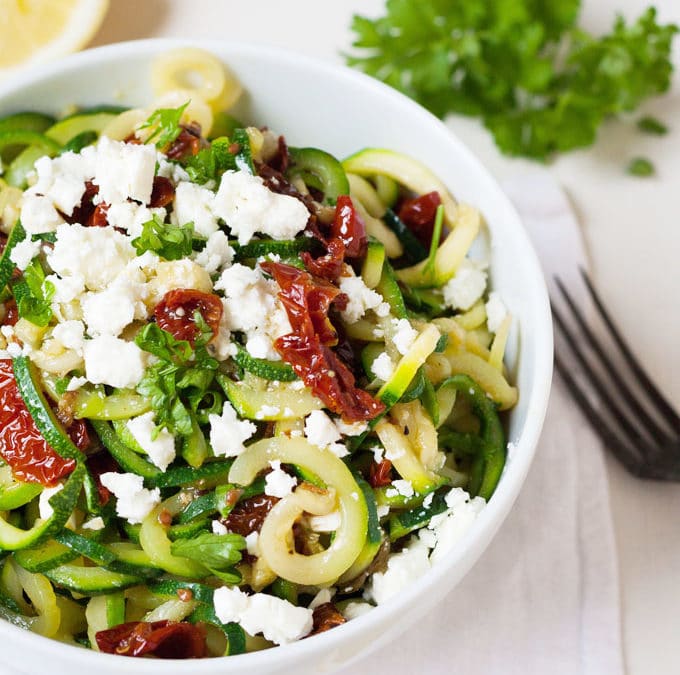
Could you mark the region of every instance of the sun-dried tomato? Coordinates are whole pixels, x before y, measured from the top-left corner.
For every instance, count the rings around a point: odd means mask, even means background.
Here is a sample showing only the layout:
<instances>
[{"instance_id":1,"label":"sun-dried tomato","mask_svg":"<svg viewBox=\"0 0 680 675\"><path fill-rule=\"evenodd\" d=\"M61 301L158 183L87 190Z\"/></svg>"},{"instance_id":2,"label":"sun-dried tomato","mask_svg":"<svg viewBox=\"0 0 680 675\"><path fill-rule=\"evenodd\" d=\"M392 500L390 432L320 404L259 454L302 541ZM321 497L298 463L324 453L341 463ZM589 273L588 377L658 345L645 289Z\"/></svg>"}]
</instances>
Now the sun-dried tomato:
<instances>
[{"instance_id":1,"label":"sun-dried tomato","mask_svg":"<svg viewBox=\"0 0 680 675\"><path fill-rule=\"evenodd\" d=\"M92 476L96 484L99 496L99 500L102 506L107 504L112 494L106 487L101 484L100 476L105 473L112 472L120 472L120 467L114 458L106 451L102 451L87 457L86 464L89 472Z\"/></svg>"},{"instance_id":2,"label":"sun-dried tomato","mask_svg":"<svg viewBox=\"0 0 680 675\"><path fill-rule=\"evenodd\" d=\"M18 314L18 310L15 298L10 298L4 302L4 316L2 320L2 325L14 326L17 322L19 317Z\"/></svg>"},{"instance_id":3,"label":"sun-dried tomato","mask_svg":"<svg viewBox=\"0 0 680 675\"><path fill-rule=\"evenodd\" d=\"M326 254L314 259L310 253L306 251L302 252L301 258L307 270L314 275L332 281L336 280L341 275L343 268L346 248L343 242L339 239L332 239L326 243L327 250Z\"/></svg>"},{"instance_id":4,"label":"sun-dried tomato","mask_svg":"<svg viewBox=\"0 0 680 675\"><path fill-rule=\"evenodd\" d=\"M345 246L345 256L349 258L360 258L364 256L366 252L367 242L366 228L364 223L354 206L350 196L346 195L340 195L337 199L334 220L330 229L330 238L341 240Z\"/></svg>"},{"instance_id":5,"label":"sun-dried tomato","mask_svg":"<svg viewBox=\"0 0 680 675\"><path fill-rule=\"evenodd\" d=\"M343 624L347 621L337 609L333 603L329 602L318 606L313 611L313 628L310 635L314 635L331 629Z\"/></svg>"},{"instance_id":6,"label":"sun-dried tomato","mask_svg":"<svg viewBox=\"0 0 680 675\"><path fill-rule=\"evenodd\" d=\"M198 311L212 332L213 338L217 335L223 312L223 304L218 296L193 289L177 289L167 292L154 311L155 319L160 328L169 332L178 340L188 340L193 346L200 333L200 329L194 320L194 313Z\"/></svg>"},{"instance_id":7,"label":"sun-dried tomato","mask_svg":"<svg viewBox=\"0 0 680 675\"><path fill-rule=\"evenodd\" d=\"M70 224L77 223L84 225L88 224L95 210L95 206L93 200L99 191L99 187L91 181L85 181L85 189L80 204L74 208L71 215L62 214L64 220Z\"/></svg>"},{"instance_id":8,"label":"sun-dried tomato","mask_svg":"<svg viewBox=\"0 0 680 675\"><path fill-rule=\"evenodd\" d=\"M433 228L437 209L441 203L441 199L440 195L437 191L433 191L415 198L404 200L399 209L398 216L401 219L426 247L429 247L433 236Z\"/></svg>"},{"instance_id":9,"label":"sun-dried tomato","mask_svg":"<svg viewBox=\"0 0 680 675\"><path fill-rule=\"evenodd\" d=\"M95 636L99 650L105 653L136 657L147 655L152 655L159 658L170 659L201 658L206 656L206 631L204 625L162 620L153 622L131 622L119 625L107 630L98 631Z\"/></svg>"},{"instance_id":10,"label":"sun-dried tomato","mask_svg":"<svg viewBox=\"0 0 680 675\"><path fill-rule=\"evenodd\" d=\"M335 287L322 280L315 280L309 273L281 263L267 262L261 265L264 271L273 276L281 289L279 296L287 312L293 332L277 339L274 344L276 350L313 392L332 411L340 415L348 422L372 419L385 410L385 406L365 391L355 387L355 378L348 366L328 346L337 343L337 333L327 316L332 301L346 302L346 296Z\"/></svg>"},{"instance_id":11,"label":"sun-dried tomato","mask_svg":"<svg viewBox=\"0 0 680 675\"><path fill-rule=\"evenodd\" d=\"M172 160L180 160L187 157L196 155L202 147L201 128L199 124L193 122L187 125L182 125L182 130L176 139L170 145L166 152L167 157Z\"/></svg>"},{"instance_id":12,"label":"sun-dried tomato","mask_svg":"<svg viewBox=\"0 0 680 675\"><path fill-rule=\"evenodd\" d=\"M106 227L109 225L107 217L107 213L109 208L109 205L105 203L101 203L96 205L92 213L85 224L88 227Z\"/></svg>"},{"instance_id":13,"label":"sun-dried tomato","mask_svg":"<svg viewBox=\"0 0 680 675\"><path fill-rule=\"evenodd\" d=\"M173 201L175 194L175 188L169 179L161 176L154 176L152 191L149 206L151 208L155 208L164 207Z\"/></svg>"},{"instance_id":14,"label":"sun-dried tomato","mask_svg":"<svg viewBox=\"0 0 680 675\"><path fill-rule=\"evenodd\" d=\"M259 532L266 517L274 506L280 499L276 497L262 494L244 500L238 503L229 514L225 522L225 524L229 531L241 535L245 537L254 532Z\"/></svg>"},{"instance_id":15,"label":"sun-dried tomato","mask_svg":"<svg viewBox=\"0 0 680 675\"><path fill-rule=\"evenodd\" d=\"M11 468L14 476L21 481L36 482L46 486L53 486L63 477L71 473L76 467L76 460L63 458L49 446L38 430L19 392L10 360L0 360L0 453Z\"/></svg>"},{"instance_id":16,"label":"sun-dried tomato","mask_svg":"<svg viewBox=\"0 0 680 675\"><path fill-rule=\"evenodd\" d=\"M90 445L90 439L87 425L84 419L75 419L72 423L66 430L69 436L78 449L84 452Z\"/></svg>"},{"instance_id":17,"label":"sun-dried tomato","mask_svg":"<svg viewBox=\"0 0 680 675\"><path fill-rule=\"evenodd\" d=\"M384 487L392 483L392 464L390 460L386 459L382 459L379 463L374 461L370 464L368 481L372 488Z\"/></svg>"}]
</instances>

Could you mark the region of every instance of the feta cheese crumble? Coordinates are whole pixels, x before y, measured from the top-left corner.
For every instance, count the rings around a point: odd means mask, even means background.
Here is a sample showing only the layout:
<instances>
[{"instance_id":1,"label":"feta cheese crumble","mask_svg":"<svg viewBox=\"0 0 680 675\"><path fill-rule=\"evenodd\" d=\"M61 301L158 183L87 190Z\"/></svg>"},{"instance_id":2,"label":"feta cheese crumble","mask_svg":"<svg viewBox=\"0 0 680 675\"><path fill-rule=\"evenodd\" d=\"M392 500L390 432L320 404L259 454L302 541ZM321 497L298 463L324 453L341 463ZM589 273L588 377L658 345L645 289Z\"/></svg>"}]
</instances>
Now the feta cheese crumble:
<instances>
[{"instance_id":1,"label":"feta cheese crumble","mask_svg":"<svg viewBox=\"0 0 680 675\"><path fill-rule=\"evenodd\" d=\"M486 288L487 278L486 274L480 266L469 260L465 259L461 264L456 272L455 276L446 283L442 288L444 299L447 305L454 309L459 309L465 311L471 308L482 296Z\"/></svg>"},{"instance_id":2,"label":"feta cheese crumble","mask_svg":"<svg viewBox=\"0 0 680 675\"><path fill-rule=\"evenodd\" d=\"M52 516L54 512L52 507L49 503L49 499L63 489L63 484L58 484L53 487L47 487L40 493L38 507L39 511L39 515L42 520L49 520Z\"/></svg>"},{"instance_id":3,"label":"feta cheese crumble","mask_svg":"<svg viewBox=\"0 0 680 675\"><path fill-rule=\"evenodd\" d=\"M310 632L313 626L313 610L302 607L297 607L285 600L262 593L248 595L236 587L222 587L215 590L214 597L214 607L216 615L222 623L237 622L249 634L254 636L261 632L266 639L280 645L299 640Z\"/></svg>"},{"instance_id":4,"label":"feta cheese crumble","mask_svg":"<svg viewBox=\"0 0 680 675\"><path fill-rule=\"evenodd\" d=\"M237 238L240 245L248 243L256 232L266 235L277 240L292 239L305 228L310 215L305 205L295 197L274 193L265 186L263 179L246 171L227 171L223 175L213 203L213 213L223 219Z\"/></svg>"},{"instance_id":5,"label":"feta cheese crumble","mask_svg":"<svg viewBox=\"0 0 680 675\"><path fill-rule=\"evenodd\" d=\"M164 472L174 460L176 455L174 436L164 427L157 431L153 412L148 412L131 419L125 425L139 445L147 454L152 463Z\"/></svg>"},{"instance_id":6,"label":"feta cheese crumble","mask_svg":"<svg viewBox=\"0 0 680 675\"><path fill-rule=\"evenodd\" d=\"M338 457L343 457L350 453L341 442L341 434L338 428L332 419L322 410L316 410L311 412L305 420L304 430L307 440L312 444L322 449L330 451Z\"/></svg>"},{"instance_id":7,"label":"feta cheese crumble","mask_svg":"<svg viewBox=\"0 0 680 675\"><path fill-rule=\"evenodd\" d=\"M292 493L293 489L297 484L297 479L281 469L281 462L278 460L273 460L269 462L272 471L266 474L264 492L267 495L282 498Z\"/></svg>"},{"instance_id":8,"label":"feta cheese crumble","mask_svg":"<svg viewBox=\"0 0 680 675\"><path fill-rule=\"evenodd\" d=\"M16 266L19 270L24 271L35 257L40 253L41 247L41 241L32 241L29 235L24 240L16 244L10 253L10 259Z\"/></svg>"},{"instance_id":9,"label":"feta cheese crumble","mask_svg":"<svg viewBox=\"0 0 680 675\"><path fill-rule=\"evenodd\" d=\"M143 487L143 478L133 473L125 473L107 472L100 475L101 484L113 493L116 498L116 512L119 517L124 518L131 524L141 523L145 518L161 500L159 488L149 490Z\"/></svg>"},{"instance_id":10,"label":"feta cheese crumble","mask_svg":"<svg viewBox=\"0 0 680 675\"><path fill-rule=\"evenodd\" d=\"M255 424L247 420L240 420L235 410L229 402L225 400L221 415L213 413L209 414L210 434L210 444L216 456L235 457L245 450L244 442L250 438L257 430Z\"/></svg>"},{"instance_id":11,"label":"feta cheese crumble","mask_svg":"<svg viewBox=\"0 0 680 675\"><path fill-rule=\"evenodd\" d=\"M498 292L493 292L489 293L489 298L485 306L487 317L487 326L490 332L496 333L507 316L507 310Z\"/></svg>"},{"instance_id":12,"label":"feta cheese crumble","mask_svg":"<svg viewBox=\"0 0 680 675\"><path fill-rule=\"evenodd\" d=\"M392 324L394 328L394 333L392 340L399 353L405 355L408 351L418 336L418 332L412 327L408 319L393 319Z\"/></svg>"},{"instance_id":13,"label":"feta cheese crumble","mask_svg":"<svg viewBox=\"0 0 680 675\"><path fill-rule=\"evenodd\" d=\"M366 286L363 280L360 276L344 276L339 279L339 287L341 291L347 295L349 300L347 306L341 313L342 318L349 323L356 323L359 319L363 317L368 310L376 310L384 303L384 299L380 294Z\"/></svg>"},{"instance_id":14,"label":"feta cheese crumble","mask_svg":"<svg viewBox=\"0 0 680 675\"><path fill-rule=\"evenodd\" d=\"M387 352L383 352L377 356L371 365L371 369L374 375L385 382L386 382L393 376L395 365Z\"/></svg>"},{"instance_id":15,"label":"feta cheese crumble","mask_svg":"<svg viewBox=\"0 0 680 675\"><path fill-rule=\"evenodd\" d=\"M218 219L213 211L213 204L215 196L211 190L191 182L181 181L176 187L173 217L176 224L184 225L192 221L196 235L207 238L218 231Z\"/></svg>"},{"instance_id":16,"label":"feta cheese crumble","mask_svg":"<svg viewBox=\"0 0 680 675\"><path fill-rule=\"evenodd\" d=\"M143 351L135 344L109 335L103 335L84 342L83 353L85 364L85 374L89 382L96 384L105 384L113 387L126 388L134 388L139 383L143 376L146 363L146 358Z\"/></svg>"}]
</instances>

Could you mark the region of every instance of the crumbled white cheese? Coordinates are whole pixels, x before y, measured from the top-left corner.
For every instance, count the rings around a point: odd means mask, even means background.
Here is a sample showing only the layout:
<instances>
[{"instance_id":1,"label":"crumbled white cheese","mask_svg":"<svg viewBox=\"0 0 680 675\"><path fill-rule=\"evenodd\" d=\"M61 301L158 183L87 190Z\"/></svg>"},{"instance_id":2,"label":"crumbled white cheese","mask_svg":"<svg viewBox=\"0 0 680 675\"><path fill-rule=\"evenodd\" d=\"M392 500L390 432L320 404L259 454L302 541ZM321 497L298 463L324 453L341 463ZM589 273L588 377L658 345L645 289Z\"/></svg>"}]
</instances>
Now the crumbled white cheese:
<instances>
[{"instance_id":1,"label":"crumbled white cheese","mask_svg":"<svg viewBox=\"0 0 680 675\"><path fill-rule=\"evenodd\" d=\"M58 226L56 241L52 250L47 257L48 262L53 271L61 277L73 277L82 281L89 290L103 290L123 272L129 262L134 259L136 254L128 237L109 227L84 227L77 224L72 225L65 224Z\"/></svg>"},{"instance_id":2,"label":"crumbled white cheese","mask_svg":"<svg viewBox=\"0 0 680 675\"><path fill-rule=\"evenodd\" d=\"M73 349L77 354L82 356L85 341L84 336L84 326L82 321L76 320L68 320L57 324L53 329L52 337L64 347L68 349Z\"/></svg>"},{"instance_id":3,"label":"crumbled white cheese","mask_svg":"<svg viewBox=\"0 0 680 675\"><path fill-rule=\"evenodd\" d=\"M423 501L423 507L428 508L431 504L433 500L435 492L429 492L425 497Z\"/></svg>"},{"instance_id":4,"label":"crumbled white cheese","mask_svg":"<svg viewBox=\"0 0 680 675\"><path fill-rule=\"evenodd\" d=\"M181 181L190 181L190 176L181 165L175 162L168 161L166 156L159 151L157 155L158 167L157 175L171 180L175 185Z\"/></svg>"},{"instance_id":5,"label":"crumbled white cheese","mask_svg":"<svg viewBox=\"0 0 680 675\"><path fill-rule=\"evenodd\" d=\"M323 588L318 591L308 606L309 608L313 610L322 605L330 602L335 594L335 589Z\"/></svg>"},{"instance_id":6,"label":"crumbled white cheese","mask_svg":"<svg viewBox=\"0 0 680 675\"><path fill-rule=\"evenodd\" d=\"M385 493L387 497L395 497L399 495L408 498L412 497L415 494L414 489L410 481L402 479L392 481L390 489L389 487Z\"/></svg>"},{"instance_id":7,"label":"crumbled white cheese","mask_svg":"<svg viewBox=\"0 0 680 675\"><path fill-rule=\"evenodd\" d=\"M182 181L176 186L173 216L173 220L179 225L183 226L190 222L193 222L195 234L207 238L218 230L218 220L212 209L215 196L211 190L191 182Z\"/></svg>"},{"instance_id":8,"label":"crumbled white cheese","mask_svg":"<svg viewBox=\"0 0 680 675\"><path fill-rule=\"evenodd\" d=\"M110 204L127 201L128 198L145 204L149 203L151 196L156 163L156 150L153 145L133 144L112 140L102 135L97 145L94 184L99 186L99 197L101 201Z\"/></svg>"},{"instance_id":9,"label":"crumbled white cheese","mask_svg":"<svg viewBox=\"0 0 680 675\"><path fill-rule=\"evenodd\" d=\"M376 357L371 365L371 370L375 376L386 382L391 378L394 372L395 365L391 358L387 352L383 352Z\"/></svg>"},{"instance_id":10,"label":"crumbled white cheese","mask_svg":"<svg viewBox=\"0 0 680 675\"><path fill-rule=\"evenodd\" d=\"M131 524L141 523L145 518L161 500L159 488L149 490L143 487L143 478L135 474L127 473L106 472L100 475L100 483L113 493L117 499L116 506L116 512L119 517L124 518Z\"/></svg>"},{"instance_id":11,"label":"crumbled white cheese","mask_svg":"<svg viewBox=\"0 0 680 675\"><path fill-rule=\"evenodd\" d=\"M269 419L277 415L281 412L280 407L268 405L264 404L255 414L255 419L260 420Z\"/></svg>"},{"instance_id":12,"label":"crumbled white cheese","mask_svg":"<svg viewBox=\"0 0 680 675\"><path fill-rule=\"evenodd\" d=\"M339 442L341 439L341 434L338 428L331 418L322 410L316 410L311 412L305 420L304 430L308 441L322 449L327 450L339 457L345 456L349 453L345 446Z\"/></svg>"},{"instance_id":13,"label":"crumbled white cheese","mask_svg":"<svg viewBox=\"0 0 680 675\"><path fill-rule=\"evenodd\" d=\"M219 230L209 236L204 249L196 254L194 259L197 264L201 266L210 274L219 271L231 262L233 258L234 252L233 248L229 245L229 241L227 236L223 231Z\"/></svg>"},{"instance_id":14,"label":"crumbled white cheese","mask_svg":"<svg viewBox=\"0 0 680 675\"><path fill-rule=\"evenodd\" d=\"M227 527L218 519L213 520L211 525L213 533L217 535L225 535L229 532Z\"/></svg>"},{"instance_id":15,"label":"crumbled white cheese","mask_svg":"<svg viewBox=\"0 0 680 675\"><path fill-rule=\"evenodd\" d=\"M43 520L48 520L52 516L54 512L52 507L49 503L49 499L63 489L63 484L59 484L53 487L46 487L40 494L38 506L40 518Z\"/></svg>"},{"instance_id":16,"label":"crumbled white cheese","mask_svg":"<svg viewBox=\"0 0 680 675\"><path fill-rule=\"evenodd\" d=\"M309 633L313 626L313 611L307 608L297 607L285 600L261 592L250 596L236 587L222 587L215 590L214 597L214 607L216 615L222 623L238 622L249 635L263 634L266 639L279 644L286 644L300 639Z\"/></svg>"},{"instance_id":17,"label":"crumbled white cheese","mask_svg":"<svg viewBox=\"0 0 680 675\"><path fill-rule=\"evenodd\" d=\"M86 530L95 531L99 531L105 528L105 524L103 519L99 516L98 516L82 523L82 529Z\"/></svg>"},{"instance_id":18,"label":"crumbled white cheese","mask_svg":"<svg viewBox=\"0 0 680 675\"><path fill-rule=\"evenodd\" d=\"M237 238L240 245L248 243L256 232L267 235L277 240L293 239L305 227L310 215L305 205L294 197L275 193L268 189L261 178L244 171L227 171L222 176L219 188L213 202L213 213L223 219Z\"/></svg>"},{"instance_id":19,"label":"crumbled white cheese","mask_svg":"<svg viewBox=\"0 0 680 675\"><path fill-rule=\"evenodd\" d=\"M390 509L388 505L378 505L377 510L377 514L379 519L381 519L385 517L389 514Z\"/></svg>"},{"instance_id":20,"label":"crumbled white cheese","mask_svg":"<svg viewBox=\"0 0 680 675\"><path fill-rule=\"evenodd\" d=\"M369 600L373 600L378 605L382 604L397 595L430 570L429 551L427 546L418 539L414 537L402 551L389 556L385 572L377 572L372 575L364 595Z\"/></svg>"},{"instance_id":21,"label":"crumbled white cheese","mask_svg":"<svg viewBox=\"0 0 680 675\"><path fill-rule=\"evenodd\" d=\"M245 537L246 549L247 553L252 556L258 557L260 556L259 541L259 534L257 531L253 531Z\"/></svg>"},{"instance_id":22,"label":"crumbled white cheese","mask_svg":"<svg viewBox=\"0 0 680 675\"><path fill-rule=\"evenodd\" d=\"M490 332L494 333L497 332L507 315L507 310L498 292L491 292L488 300L485 306L487 317L487 326Z\"/></svg>"},{"instance_id":23,"label":"crumbled white cheese","mask_svg":"<svg viewBox=\"0 0 680 675\"><path fill-rule=\"evenodd\" d=\"M117 336L134 320L137 298L130 285L113 284L101 292L88 292L81 297L81 305L84 321L87 325L89 336L106 335Z\"/></svg>"},{"instance_id":24,"label":"crumbled white cheese","mask_svg":"<svg viewBox=\"0 0 680 675\"><path fill-rule=\"evenodd\" d=\"M136 344L108 335L103 335L84 342L83 353L85 361L85 373L88 380L94 384L106 384L113 387L128 388L134 388L143 377L145 366L145 358L144 353Z\"/></svg>"},{"instance_id":25,"label":"crumbled white cheese","mask_svg":"<svg viewBox=\"0 0 680 675\"><path fill-rule=\"evenodd\" d=\"M467 310L471 308L473 304L481 298L486 288L487 276L483 269L472 261L465 259L461 264L456 272L455 276L446 283L442 289L444 299L447 305L454 309Z\"/></svg>"},{"instance_id":26,"label":"crumbled white cheese","mask_svg":"<svg viewBox=\"0 0 680 675\"><path fill-rule=\"evenodd\" d=\"M69 382L65 390L69 392L76 391L80 388L88 383L87 378L83 377L72 377Z\"/></svg>"},{"instance_id":27,"label":"crumbled white cheese","mask_svg":"<svg viewBox=\"0 0 680 675\"><path fill-rule=\"evenodd\" d=\"M92 154L91 150L82 157L72 152L53 159L46 156L39 158L34 165L36 177L36 182L26 191L25 195L43 195L51 201L56 209L69 216L73 214L74 208L80 204L85 188L85 180L91 177L92 163L88 161Z\"/></svg>"},{"instance_id":28,"label":"crumbled white cheese","mask_svg":"<svg viewBox=\"0 0 680 675\"><path fill-rule=\"evenodd\" d=\"M28 234L37 234L55 231L59 225L63 223L63 219L59 214L50 200L46 197L39 195L24 194L22 201L20 213L20 219L23 227Z\"/></svg>"},{"instance_id":29,"label":"crumbled white cheese","mask_svg":"<svg viewBox=\"0 0 680 675\"><path fill-rule=\"evenodd\" d=\"M340 418L334 420L335 426L342 435L347 436L358 436L368 430L368 423L364 421L359 421L350 423L346 422Z\"/></svg>"},{"instance_id":30,"label":"crumbled white cheese","mask_svg":"<svg viewBox=\"0 0 680 675\"><path fill-rule=\"evenodd\" d=\"M310 516L308 519L311 529L317 532L335 532L340 527L342 520L340 510L335 510L328 514L321 516Z\"/></svg>"},{"instance_id":31,"label":"crumbled white cheese","mask_svg":"<svg viewBox=\"0 0 680 675\"><path fill-rule=\"evenodd\" d=\"M245 450L244 442L252 436L257 430L255 424L247 420L240 420L235 410L229 402L225 401L221 415L211 413L209 417L210 429L210 444L215 455L231 457L236 456Z\"/></svg>"},{"instance_id":32,"label":"crumbled white cheese","mask_svg":"<svg viewBox=\"0 0 680 675\"><path fill-rule=\"evenodd\" d=\"M281 469L281 462L278 460L273 460L269 462L272 471L266 474L264 492L267 495L282 498L290 494L297 483L297 479Z\"/></svg>"},{"instance_id":33,"label":"crumbled white cheese","mask_svg":"<svg viewBox=\"0 0 680 675\"><path fill-rule=\"evenodd\" d=\"M165 221L166 211L164 208L155 208L151 209L144 205L129 201L111 204L108 209L106 215L108 223L111 227L118 228L125 230L130 238L134 239L138 237L142 234L144 224L156 218L162 221Z\"/></svg>"},{"instance_id":34,"label":"crumbled white cheese","mask_svg":"<svg viewBox=\"0 0 680 675\"><path fill-rule=\"evenodd\" d=\"M419 334L411 325L408 319L393 319L392 322L394 329L394 334L392 340L400 354L405 355L408 351Z\"/></svg>"},{"instance_id":35,"label":"crumbled white cheese","mask_svg":"<svg viewBox=\"0 0 680 675\"><path fill-rule=\"evenodd\" d=\"M174 460L176 455L174 436L165 428L157 430L154 420L154 412L149 412L130 419L125 425L140 446L147 454L152 463L164 472Z\"/></svg>"},{"instance_id":36,"label":"crumbled white cheese","mask_svg":"<svg viewBox=\"0 0 680 675\"><path fill-rule=\"evenodd\" d=\"M286 312L277 295L279 290L278 285L272 280L265 279L259 268L253 269L238 263L224 270L215 285L215 290L222 290L226 296L223 300L225 325L230 332L239 331L246 333L246 348L251 355L257 358L264 358L272 360L280 360L279 354L274 350L273 343L275 339L292 331Z\"/></svg>"},{"instance_id":37,"label":"crumbled white cheese","mask_svg":"<svg viewBox=\"0 0 680 675\"><path fill-rule=\"evenodd\" d=\"M342 318L348 323L355 323L365 315L366 311L371 310L377 310L384 303L384 299L380 294L366 286L363 280L360 276L344 276L339 279L339 287L341 291L347 295L349 300L347 306L341 313Z\"/></svg>"},{"instance_id":38,"label":"crumbled white cheese","mask_svg":"<svg viewBox=\"0 0 680 675\"><path fill-rule=\"evenodd\" d=\"M45 281L53 286L54 292L52 299L52 306L53 310L59 317L59 305L63 303L69 303L78 298L85 290L83 277L76 276L61 278L55 274L51 274L46 277Z\"/></svg>"},{"instance_id":39,"label":"crumbled white cheese","mask_svg":"<svg viewBox=\"0 0 680 675\"><path fill-rule=\"evenodd\" d=\"M21 271L25 270L33 259L40 253L41 247L41 242L37 241L33 242L29 234L23 241L17 243L12 250L10 254L10 259L16 266Z\"/></svg>"},{"instance_id":40,"label":"crumbled white cheese","mask_svg":"<svg viewBox=\"0 0 680 675\"><path fill-rule=\"evenodd\" d=\"M348 603L347 603L342 611L344 618L348 620L353 620L370 612L374 608L370 603L353 601Z\"/></svg>"}]
</instances>

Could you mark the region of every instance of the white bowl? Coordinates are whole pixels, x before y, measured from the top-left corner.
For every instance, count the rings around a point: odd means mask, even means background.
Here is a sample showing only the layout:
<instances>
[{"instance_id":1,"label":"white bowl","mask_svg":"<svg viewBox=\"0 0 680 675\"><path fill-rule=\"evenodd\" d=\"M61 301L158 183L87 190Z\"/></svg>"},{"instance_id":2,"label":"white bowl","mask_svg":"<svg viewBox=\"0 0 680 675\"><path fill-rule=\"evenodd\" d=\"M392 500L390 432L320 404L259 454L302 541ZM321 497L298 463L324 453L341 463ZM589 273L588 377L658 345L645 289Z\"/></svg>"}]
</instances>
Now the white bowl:
<instances>
[{"instance_id":1,"label":"white bowl","mask_svg":"<svg viewBox=\"0 0 680 675\"><path fill-rule=\"evenodd\" d=\"M90 105L103 103L140 104L151 99L150 63L155 55L188 43L210 50L233 69L248 92L237 113L243 120L267 126L285 135L290 144L323 147L341 158L366 146L391 148L417 157L441 177L459 201L466 201L481 209L490 229L491 280L516 319L516 329L510 342L507 363L521 396L510 416L509 437L513 448L498 488L461 545L444 561L396 598L361 617L335 629L288 646L229 658L169 662L104 655L37 636L0 621L1 663L12 666L12 672L35 673L49 668L51 675L95 672L99 675L161 674L226 675L247 669L256 673L327 672L360 658L370 650L387 643L430 610L462 579L490 542L510 510L520 490L535 451L547 406L552 372L552 337L548 298L538 261L514 208L484 167L441 122L403 95L362 74L269 47L213 41L146 40L109 46L81 53L26 73L0 85L0 115L25 109L59 113L71 104Z\"/></svg>"}]
</instances>

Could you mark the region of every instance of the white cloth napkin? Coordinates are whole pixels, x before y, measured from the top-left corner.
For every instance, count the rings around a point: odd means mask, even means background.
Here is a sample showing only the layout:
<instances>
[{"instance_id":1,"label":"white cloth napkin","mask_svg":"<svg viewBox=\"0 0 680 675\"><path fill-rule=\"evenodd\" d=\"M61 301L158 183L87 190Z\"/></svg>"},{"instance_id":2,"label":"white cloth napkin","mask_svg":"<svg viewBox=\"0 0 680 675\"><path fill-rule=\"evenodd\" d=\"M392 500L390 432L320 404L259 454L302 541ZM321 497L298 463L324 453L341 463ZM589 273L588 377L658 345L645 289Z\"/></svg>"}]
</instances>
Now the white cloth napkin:
<instances>
[{"instance_id":1,"label":"white cloth napkin","mask_svg":"<svg viewBox=\"0 0 680 675\"><path fill-rule=\"evenodd\" d=\"M341 673L412 673L478 675L620 675L623 671L617 562L602 447L576 408L562 384L556 378L537 455L514 509L481 560L429 618L410 629L409 640L398 640ZM587 264L579 228L566 197L547 170L540 169L505 184L505 190L517 208L541 258L547 278L557 272L571 287L580 288L576 268Z\"/></svg>"}]
</instances>

